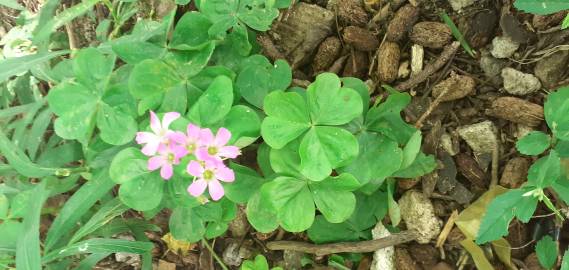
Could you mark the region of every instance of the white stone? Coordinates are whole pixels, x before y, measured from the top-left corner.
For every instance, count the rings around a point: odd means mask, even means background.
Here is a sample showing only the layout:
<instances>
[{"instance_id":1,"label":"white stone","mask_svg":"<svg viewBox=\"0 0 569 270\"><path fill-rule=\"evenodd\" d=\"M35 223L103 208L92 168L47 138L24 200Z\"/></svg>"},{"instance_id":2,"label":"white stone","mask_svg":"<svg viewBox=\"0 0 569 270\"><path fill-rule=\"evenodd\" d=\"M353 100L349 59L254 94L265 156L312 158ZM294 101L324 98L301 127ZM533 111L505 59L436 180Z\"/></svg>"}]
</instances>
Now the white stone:
<instances>
[{"instance_id":1,"label":"white stone","mask_svg":"<svg viewBox=\"0 0 569 270\"><path fill-rule=\"evenodd\" d=\"M441 221L436 217L433 206L428 197L421 192L413 190L408 190L401 198L398 203L400 208L401 217L405 222L406 225L409 230L415 230L418 234L416 241L422 244L426 244L439 235L441 230Z\"/></svg>"},{"instance_id":2,"label":"white stone","mask_svg":"<svg viewBox=\"0 0 569 270\"><path fill-rule=\"evenodd\" d=\"M380 249L374 252L372 264L370 270L396 270L395 263L395 250L394 246L390 246L382 249ZM380 220L372 230L372 235L373 239L379 239L390 236L391 234L383 225Z\"/></svg>"},{"instance_id":3,"label":"white stone","mask_svg":"<svg viewBox=\"0 0 569 270\"><path fill-rule=\"evenodd\" d=\"M527 95L533 93L537 91L541 88L541 84L538 78L531 74L527 74L519 71L512 68L504 68L501 73L504 83L504 88L507 93L514 95L520 95L518 96Z\"/></svg>"},{"instance_id":4,"label":"white stone","mask_svg":"<svg viewBox=\"0 0 569 270\"><path fill-rule=\"evenodd\" d=\"M499 37L495 37L492 41L492 47L491 54L496 58L507 58L512 56L518 49L520 45L520 44L516 42L510 38L506 36L497 36Z\"/></svg>"},{"instance_id":5,"label":"white stone","mask_svg":"<svg viewBox=\"0 0 569 270\"><path fill-rule=\"evenodd\" d=\"M490 121L485 121L476 124L458 127L457 131L460 137L467 142L467 144L471 147L473 151L479 154L492 153L497 144L497 129L494 124Z\"/></svg>"},{"instance_id":6,"label":"white stone","mask_svg":"<svg viewBox=\"0 0 569 270\"><path fill-rule=\"evenodd\" d=\"M475 3L477 1L475 0L449 0L449 2L452 7L455 11L460 12L463 8L471 5Z\"/></svg>"}]
</instances>

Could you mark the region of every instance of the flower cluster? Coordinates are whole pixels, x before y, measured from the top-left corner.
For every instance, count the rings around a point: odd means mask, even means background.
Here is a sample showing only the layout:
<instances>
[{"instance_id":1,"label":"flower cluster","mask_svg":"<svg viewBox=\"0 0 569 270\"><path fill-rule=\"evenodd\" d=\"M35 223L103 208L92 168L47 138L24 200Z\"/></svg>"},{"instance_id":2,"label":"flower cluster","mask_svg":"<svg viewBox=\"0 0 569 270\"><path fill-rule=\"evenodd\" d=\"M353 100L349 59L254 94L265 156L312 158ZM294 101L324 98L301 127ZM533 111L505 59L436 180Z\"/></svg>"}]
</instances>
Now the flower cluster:
<instances>
[{"instance_id":1,"label":"flower cluster","mask_svg":"<svg viewBox=\"0 0 569 270\"><path fill-rule=\"evenodd\" d=\"M233 182L235 178L233 171L224 164L224 160L235 158L241 153L238 147L226 145L231 137L231 133L225 128L219 128L215 136L209 128L203 129L190 123L187 127L186 133L175 131L169 129L170 124L181 115L176 112L165 113L161 122L155 113L150 111L150 127L153 132L137 132L136 142L144 145L141 151L145 155L150 157L148 161L148 169L152 171L160 169L160 174L163 179L168 180L172 177L174 165L178 165L183 157L191 155L197 159L190 161L186 169L189 174L194 176L194 180L187 190L193 197L198 197L204 193L207 187L212 199L216 201L223 197L224 190L220 182Z\"/></svg>"}]
</instances>

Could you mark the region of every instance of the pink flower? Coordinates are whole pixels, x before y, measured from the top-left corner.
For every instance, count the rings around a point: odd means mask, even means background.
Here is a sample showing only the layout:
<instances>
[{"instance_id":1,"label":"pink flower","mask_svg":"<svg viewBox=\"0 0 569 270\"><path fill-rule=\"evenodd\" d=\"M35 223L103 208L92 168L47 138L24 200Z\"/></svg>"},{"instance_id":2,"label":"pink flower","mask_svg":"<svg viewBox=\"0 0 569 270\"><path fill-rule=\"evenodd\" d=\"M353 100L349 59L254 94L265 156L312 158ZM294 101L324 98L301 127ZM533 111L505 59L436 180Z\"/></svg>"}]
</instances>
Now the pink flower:
<instances>
[{"instance_id":1,"label":"pink flower","mask_svg":"<svg viewBox=\"0 0 569 270\"><path fill-rule=\"evenodd\" d=\"M217 132L216 136L214 137L210 129L206 129L202 130L200 138L202 145L196 152L196 157L201 160L210 160L221 161L225 158L234 158L240 155L240 151L238 147L234 146L226 146L226 145L231 137L230 131L225 128L220 128Z\"/></svg>"},{"instance_id":2,"label":"pink flower","mask_svg":"<svg viewBox=\"0 0 569 270\"><path fill-rule=\"evenodd\" d=\"M228 182L233 182L235 178L234 172L223 164L223 163L212 160L208 160L201 162L193 160L188 165L187 169L188 173L198 178L189 186L187 190L192 196L197 197L204 193L205 189L208 188L211 197L215 202L224 196L224 191L223 187L219 181Z\"/></svg>"},{"instance_id":3,"label":"pink flower","mask_svg":"<svg viewBox=\"0 0 569 270\"><path fill-rule=\"evenodd\" d=\"M183 132L174 132L170 137L171 140L176 143L175 147L179 148L185 155L189 154L193 154L201 145L200 137L201 129L197 126L190 123L187 127L187 131L185 135Z\"/></svg>"},{"instance_id":4,"label":"pink flower","mask_svg":"<svg viewBox=\"0 0 569 270\"><path fill-rule=\"evenodd\" d=\"M168 129L169 125L175 120L180 117L180 114L176 112L170 112L165 114L161 123L158 118L154 112L150 111L150 125L152 132L138 132L136 136L136 142L139 144L147 144L141 149L142 153L148 156L155 155L159 148L161 144L167 144L169 140L169 136L174 132Z\"/></svg>"},{"instance_id":5,"label":"pink flower","mask_svg":"<svg viewBox=\"0 0 569 270\"><path fill-rule=\"evenodd\" d=\"M148 170L153 171L161 167L160 174L163 179L168 180L172 177L173 173L173 165L176 165L180 163L180 158L184 156L183 153L169 146L161 145L158 150L158 155L151 157L148 161Z\"/></svg>"}]
</instances>

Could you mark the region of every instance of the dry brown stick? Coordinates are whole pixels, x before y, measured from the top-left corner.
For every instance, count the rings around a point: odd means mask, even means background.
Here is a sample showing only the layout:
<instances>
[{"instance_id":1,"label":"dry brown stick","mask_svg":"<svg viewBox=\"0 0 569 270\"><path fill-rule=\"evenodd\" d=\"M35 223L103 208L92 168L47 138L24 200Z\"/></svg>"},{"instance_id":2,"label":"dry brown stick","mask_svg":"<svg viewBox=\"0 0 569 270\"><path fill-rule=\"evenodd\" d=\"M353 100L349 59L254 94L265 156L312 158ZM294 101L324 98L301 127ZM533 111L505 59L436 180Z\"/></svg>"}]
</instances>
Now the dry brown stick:
<instances>
[{"instance_id":1,"label":"dry brown stick","mask_svg":"<svg viewBox=\"0 0 569 270\"><path fill-rule=\"evenodd\" d=\"M426 80L430 76L437 71L442 67L453 57L457 50L460 46L460 42L454 42L451 44L446 46L443 51L437 59L432 63L428 65L419 73L412 77L408 80L397 85L396 88L402 91L408 90L416 86Z\"/></svg>"},{"instance_id":2,"label":"dry brown stick","mask_svg":"<svg viewBox=\"0 0 569 270\"><path fill-rule=\"evenodd\" d=\"M500 145L498 139L499 141L499 136L497 136L498 138L496 141L496 143L492 152L491 171L491 180L490 187L496 186L498 183L498 175L499 157Z\"/></svg>"},{"instance_id":3,"label":"dry brown stick","mask_svg":"<svg viewBox=\"0 0 569 270\"><path fill-rule=\"evenodd\" d=\"M267 248L271 250L290 250L313 254L320 256L336 253L350 252L359 253L372 252L384 248L412 241L416 239L418 235L415 231L406 231L379 239L359 242L346 242L329 244L317 245L304 242L292 241L275 241L267 243Z\"/></svg>"},{"instance_id":4,"label":"dry brown stick","mask_svg":"<svg viewBox=\"0 0 569 270\"><path fill-rule=\"evenodd\" d=\"M415 127L420 130L423 124L423 123L426 119L443 100L443 99L449 91L451 87L446 87L440 94L430 105L425 112L421 115L417 121L416 120Z\"/></svg>"}]
</instances>

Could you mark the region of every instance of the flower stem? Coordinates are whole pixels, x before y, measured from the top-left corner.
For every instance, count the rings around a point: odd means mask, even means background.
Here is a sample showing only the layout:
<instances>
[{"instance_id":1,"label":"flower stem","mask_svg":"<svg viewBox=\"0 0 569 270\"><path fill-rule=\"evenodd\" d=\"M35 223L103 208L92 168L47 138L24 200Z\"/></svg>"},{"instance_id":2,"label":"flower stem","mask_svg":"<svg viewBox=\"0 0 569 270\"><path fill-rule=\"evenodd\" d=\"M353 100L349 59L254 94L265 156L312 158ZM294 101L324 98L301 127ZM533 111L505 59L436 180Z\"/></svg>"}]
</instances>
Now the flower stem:
<instances>
[{"instance_id":1,"label":"flower stem","mask_svg":"<svg viewBox=\"0 0 569 270\"><path fill-rule=\"evenodd\" d=\"M229 269L223 262L215 252L213 249L205 239L202 239L202 243L210 252L214 258L216 260L223 270L229 270Z\"/></svg>"}]
</instances>

